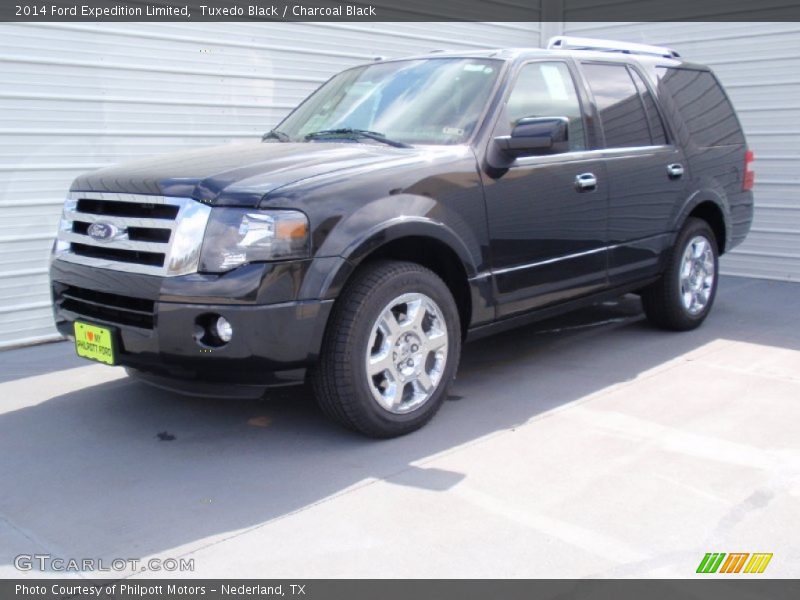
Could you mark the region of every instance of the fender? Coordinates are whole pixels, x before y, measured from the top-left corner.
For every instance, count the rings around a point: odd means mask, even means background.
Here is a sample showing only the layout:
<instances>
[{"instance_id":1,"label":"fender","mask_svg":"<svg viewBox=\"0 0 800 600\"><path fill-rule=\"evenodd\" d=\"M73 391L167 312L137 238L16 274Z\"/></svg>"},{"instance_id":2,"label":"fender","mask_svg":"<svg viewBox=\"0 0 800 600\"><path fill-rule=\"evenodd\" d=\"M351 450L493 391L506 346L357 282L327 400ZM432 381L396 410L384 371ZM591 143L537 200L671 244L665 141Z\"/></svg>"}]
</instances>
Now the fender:
<instances>
[{"instance_id":1,"label":"fender","mask_svg":"<svg viewBox=\"0 0 800 600\"><path fill-rule=\"evenodd\" d=\"M367 233L363 239L354 241L345 251L344 256L351 263L357 265L376 249L391 241L407 237L421 237L432 238L445 244L459 257L468 277L474 277L478 271L472 256L462 240L445 224L426 217L398 217L387 222L380 227Z\"/></svg>"},{"instance_id":2,"label":"fender","mask_svg":"<svg viewBox=\"0 0 800 600\"><path fill-rule=\"evenodd\" d=\"M482 253L474 223L470 225L458 214L431 198L404 194L398 194L369 203L336 224L328 234L317 250L314 262L325 264L328 271L323 277L315 277L317 290L304 289L303 296L330 299L337 297L341 288L358 265L377 249L394 240L410 237L421 237L435 240L447 246L459 259L469 279L480 273L482 262ZM325 259L336 257L336 262Z\"/></svg>"},{"instance_id":3,"label":"fender","mask_svg":"<svg viewBox=\"0 0 800 600\"><path fill-rule=\"evenodd\" d=\"M725 229L724 248L730 248L733 230L730 206L723 188L713 179L700 180L696 191L689 195L677 212L671 224L672 238L670 244L671 245L689 215L696 207L705 202L711 202L719 208L722 215Z\"/></svg>"}]
</instances>

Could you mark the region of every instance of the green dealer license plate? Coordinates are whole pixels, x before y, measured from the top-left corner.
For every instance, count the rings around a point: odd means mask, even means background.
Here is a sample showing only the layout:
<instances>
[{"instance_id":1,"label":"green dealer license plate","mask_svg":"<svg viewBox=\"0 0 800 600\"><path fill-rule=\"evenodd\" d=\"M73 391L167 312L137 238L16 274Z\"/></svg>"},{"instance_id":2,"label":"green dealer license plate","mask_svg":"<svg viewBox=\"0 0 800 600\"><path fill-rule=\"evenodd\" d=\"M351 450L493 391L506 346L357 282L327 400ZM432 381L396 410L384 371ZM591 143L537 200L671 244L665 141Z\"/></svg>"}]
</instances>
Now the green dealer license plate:
<instances>
[{"instance_id":1,"label":"green dealer license plate","mask_svg":"<svg viewBox=\"0 0 800 600\"><path fill-rule=\"evenodd\" d=\"M115 364L115 356L114 337L110 329L76 321L74 324L74 328L76 352L79 356L110 365Z\"/></svg>"}]
</instances>

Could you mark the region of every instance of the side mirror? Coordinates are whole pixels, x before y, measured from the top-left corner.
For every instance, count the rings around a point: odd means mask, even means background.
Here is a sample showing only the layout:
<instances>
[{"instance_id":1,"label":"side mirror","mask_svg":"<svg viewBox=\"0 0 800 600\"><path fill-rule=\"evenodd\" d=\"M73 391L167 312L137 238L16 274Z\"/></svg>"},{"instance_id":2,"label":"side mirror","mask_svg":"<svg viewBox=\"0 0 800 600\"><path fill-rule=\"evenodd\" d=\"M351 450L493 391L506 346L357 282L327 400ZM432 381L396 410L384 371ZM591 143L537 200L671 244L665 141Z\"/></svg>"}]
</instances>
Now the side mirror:
<instances>
[{"instance_id":1,"label":"side mirror","mask_svg":"<svg viewBox=\"0 0 800 600\"><path fill-rule=\"evenodd\" d=\"M565 117L533 117L521 119L513 129L510 136L495 137L495 141L501 150L507 155L514 158L527 156L565 152L568 148L568 126L569 120Z\"/></svg>"}]
</instances>

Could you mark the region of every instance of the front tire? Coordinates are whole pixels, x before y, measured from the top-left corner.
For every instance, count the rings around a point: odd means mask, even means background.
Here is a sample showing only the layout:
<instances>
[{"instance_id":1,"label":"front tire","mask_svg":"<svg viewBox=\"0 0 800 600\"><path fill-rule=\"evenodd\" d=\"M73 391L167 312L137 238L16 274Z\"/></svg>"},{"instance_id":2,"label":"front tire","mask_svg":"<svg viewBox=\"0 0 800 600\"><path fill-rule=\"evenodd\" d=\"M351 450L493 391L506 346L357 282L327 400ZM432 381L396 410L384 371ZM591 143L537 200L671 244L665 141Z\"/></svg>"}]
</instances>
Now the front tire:
<instances>
[{"instance_id":1,"label":"front tire","mask_svg":"<svg viewBox=\"0 0 800 600\"><path fill-rule=\"evenodd\" d=\"M461 349L461 330L458 311L452 295L445 283L432 271L415 263L382 260L365 265L354 277L337 301L325 337L319 361L310 374L315 396L323 412L346 427L375 438L387 438L402 435L420 428L431 419L441 406L456 372Z\"/></svg>"},{"instance_id":2,"label":"front tire","mask_svg":"<svg viewBox=\"0 0 800 600\"><path fill-rule=\"evenodd\" d=\"M642 291L641 297L644 310L649 320L655 325L664 329L679 331L691 330L699 326L709 314L716 295L718 280L718 247L716 237L706 221L696 218L689 218L680 232L670 253L666 270L659 280Z\"/></svg>"}]
</instances>

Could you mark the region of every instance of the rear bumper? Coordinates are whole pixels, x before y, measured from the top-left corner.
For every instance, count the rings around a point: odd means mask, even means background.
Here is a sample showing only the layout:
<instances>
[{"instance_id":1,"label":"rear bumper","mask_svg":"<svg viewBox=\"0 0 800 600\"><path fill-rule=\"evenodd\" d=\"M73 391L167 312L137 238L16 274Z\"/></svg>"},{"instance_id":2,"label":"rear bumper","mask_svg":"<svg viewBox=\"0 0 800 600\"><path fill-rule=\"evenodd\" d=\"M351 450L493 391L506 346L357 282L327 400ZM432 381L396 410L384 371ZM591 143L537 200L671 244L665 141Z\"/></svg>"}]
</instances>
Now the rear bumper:
<instances>
[{"instance_id":1,"label":"rear bumper","mask_svg":"<svg viewBox=\"0 0 800 600\"><path fill-rule=\"evenodd\" d=\"M111 327L116 336L117 362L154 385L197 395L247 397L257 396L264 387L301 382L306 368L316 361L333 300L291 300L269 304L245 303L207 302L186 302L186 297L175 294L182 283L172 277L169 296L163 293L161 278L98 269L54 261L51 266L51 279L56 325L61 334L73 336L73 321L78 320ZM209 347L197 341L195 333L198 322L210 314L224 316L234 326L231 342L219 347ZM246 295L239 289L236 295L252 299L265 294L263 280L271 276L277 281L281 280L280 274L260 272L272 269L272 265L252 265L249 276L261 292ZM218 288L225 288L224 275L209 283ZM199 284L195 277L185 281L189 289L196 290ZM240 272L231 280L241 289L244 275Z\"/></svg>"}]
</instances>

